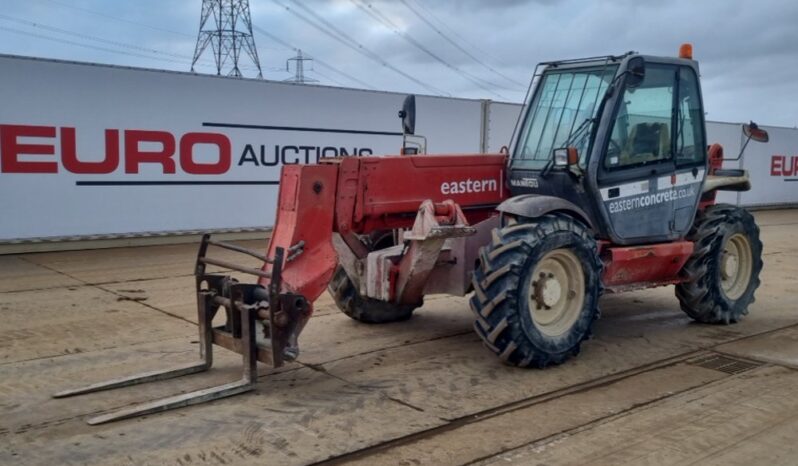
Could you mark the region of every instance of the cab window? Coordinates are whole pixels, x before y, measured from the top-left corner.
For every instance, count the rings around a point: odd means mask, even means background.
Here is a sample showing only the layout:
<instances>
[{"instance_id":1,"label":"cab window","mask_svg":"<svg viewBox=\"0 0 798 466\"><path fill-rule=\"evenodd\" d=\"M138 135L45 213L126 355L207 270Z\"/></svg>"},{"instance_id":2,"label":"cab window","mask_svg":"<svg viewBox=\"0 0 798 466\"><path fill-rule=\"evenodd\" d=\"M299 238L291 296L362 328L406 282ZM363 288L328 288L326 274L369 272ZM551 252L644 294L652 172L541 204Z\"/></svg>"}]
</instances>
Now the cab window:
<instances>
[{"instance_id":1,"label":"cab window","mask_svg":"<svg viewBox=\"0 0 798 466\"><path fill-rule=\"evenodd\" d=\"M591 67L558 71L546 71L532 101L528 107L526 119L513 160L514 167L526 169L542 169L552 159L552 151L567 144L577 148L580 155L584 158L587 153L589 126L595 116L600 102L617 70L617 65L603 65L598 67Z\"/></svg>"},{"instance_id":2,"label":"cab window","mask_svg":"<svg viewBox=\"0 0 798 466\"><path fill-rule=\"evenodd\" d=\"M647 64L645 77L642 83L634 88L625 88L607 147L604 163L604 167L609 170L656 163L672 159L674 93L678 74L678 67L664 65Z\"/></svg>"},{"instance_id":3,"label":"cab window","mask_svg":"<svg viewBox=\"0 0 798 466\"><path fill-rule=\"evenodd\" d=\"M680 166L698 164L703 164L706 156L706 145L704 131L702 109L698 84L698 79L693 69L688 67L680 67L678 92L677 133L675 139L675 148L676 164Z\"/></svg>"}]
</instances>

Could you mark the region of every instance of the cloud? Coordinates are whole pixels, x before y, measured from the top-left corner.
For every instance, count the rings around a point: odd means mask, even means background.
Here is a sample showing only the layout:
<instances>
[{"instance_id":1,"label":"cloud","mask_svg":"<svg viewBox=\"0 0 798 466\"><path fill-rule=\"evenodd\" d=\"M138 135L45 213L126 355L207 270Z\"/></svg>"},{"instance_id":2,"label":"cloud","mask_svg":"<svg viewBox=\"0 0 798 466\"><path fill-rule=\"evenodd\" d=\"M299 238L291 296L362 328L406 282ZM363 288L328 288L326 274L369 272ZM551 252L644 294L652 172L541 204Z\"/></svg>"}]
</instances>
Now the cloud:
<instances>
[{"instance_id":1,"label":"cloud","mask_svg":"<svg viewBox=\"0 0 798 466\"><path fill-rule=\"evenodd\" d=\"M429 90L380 63L384 62L432 86L461 97L521 100L536 63L554 59L621 53L632 50L654 55L675 55L681 42L692 42L701 67L706 107L711 119L731 121L755 120L788 127L798 125L798 88L793 81L798 72L798 3L793 0L721 0L697 2L693 0L494 0L297 0L339 28L347 37L332 38L270 0L250 0L255 25L347 74L380 89L428 94ZM134 2L47 0L6 0L3 14L100 38L191 58L200 14L200 0L141 0ZM111 52L44 39L0 29L0 52L170 69L188 70L183 60L165 61L164 56L26 26L0 18L0 28L12 28L115 50ZM256 38L265 78L286 79L285 62L295 52L257 31ZM359 86L341 74L317 63L308 74L325 83ZM356 1L385 19L451 66L447 66L357 6ZM293 0L278 0L301 13Z\"/></svg>"}]
</instances>

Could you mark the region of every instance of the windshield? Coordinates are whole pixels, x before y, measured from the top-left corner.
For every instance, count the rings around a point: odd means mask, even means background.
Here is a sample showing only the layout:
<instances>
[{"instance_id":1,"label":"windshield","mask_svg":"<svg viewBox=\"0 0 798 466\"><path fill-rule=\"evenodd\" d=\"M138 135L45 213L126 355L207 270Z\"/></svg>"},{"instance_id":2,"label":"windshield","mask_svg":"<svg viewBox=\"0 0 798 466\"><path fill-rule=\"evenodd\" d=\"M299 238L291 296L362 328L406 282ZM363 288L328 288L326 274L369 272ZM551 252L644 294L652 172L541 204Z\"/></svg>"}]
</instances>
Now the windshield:
<instances>
[{"instance_id":1,"label":"windshield","mask_svg":"<svg viewBox=\"0 0 798 466\"><path fill-rule=\"evenodd\" d=\"M528 113L516 147L513 165L519 168L542 169L551 158L553 150L568 145L577 148L583 163L586 155L592 121L602 98L617 69L616 65L548 72L544 73Z\"/></svg>"}]
</instances>

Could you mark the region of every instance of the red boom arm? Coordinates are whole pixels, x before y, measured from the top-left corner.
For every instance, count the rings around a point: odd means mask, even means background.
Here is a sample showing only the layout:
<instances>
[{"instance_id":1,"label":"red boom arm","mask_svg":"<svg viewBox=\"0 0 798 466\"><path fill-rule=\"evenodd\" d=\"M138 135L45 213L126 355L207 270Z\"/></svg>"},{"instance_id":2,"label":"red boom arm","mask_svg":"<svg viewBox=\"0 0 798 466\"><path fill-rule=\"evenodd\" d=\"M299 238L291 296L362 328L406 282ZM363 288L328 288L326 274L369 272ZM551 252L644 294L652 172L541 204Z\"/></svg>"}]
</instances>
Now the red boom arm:
<instances>
[{"instance_id":1,"label":"red boom arm","mask_svg":"<svg viewBox=\"0 0 798 466\"><path fill-rule=\"evenodd\" d=\"M288 251L282 274L284 291L303 295L311 303L317 299L329 283L338 261L332 242L332 233L339 232L357 256L366 254L356 236L378 230L412 227L419 207L426 199L438 204L451 198L461 208L469 223L473 224L494 215L495 207L509 195L505 185L506 156L502 155L480 155L436 156L427 155L350 158L324 160L318 165L283 166L275 226L267 255L273 258L276 247L282 247ZM267 285L267 279L261 279L260 284ZM267 272L271 265L266 264L263 269Z\"/></svg>"}]
</instances>

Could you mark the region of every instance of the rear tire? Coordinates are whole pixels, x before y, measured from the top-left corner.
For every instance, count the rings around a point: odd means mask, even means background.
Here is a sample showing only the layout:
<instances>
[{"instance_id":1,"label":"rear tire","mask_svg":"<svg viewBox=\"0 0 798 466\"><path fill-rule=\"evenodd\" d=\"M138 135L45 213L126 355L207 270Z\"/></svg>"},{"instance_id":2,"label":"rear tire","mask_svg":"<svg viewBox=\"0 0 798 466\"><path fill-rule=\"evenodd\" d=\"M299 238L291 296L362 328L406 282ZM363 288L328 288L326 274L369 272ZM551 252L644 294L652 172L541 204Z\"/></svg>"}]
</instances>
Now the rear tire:
<instances>
[{"instance_id":1,"label":"rear tire","mask_svg":"<svg viewBox=\"0 0 798 466\"><path fill-rule=\"evenodd\" d=\"M752 215L745 209L730 205L720 204L708 208L698 214L688 238L694 242L696 248L682 270L686 281L676 286L676 295L684 312L693 319L701 323L722 324L736 323L748 312L748 307L755 301L754 294L760 284L759 275L762 268L762 244L759 238L759 230Z\"/></svg>"},{"instance_id":2,"label":"rear tire","mask_svg":"<svg viewBox=\"0 0 798 466\"><path fill-rule=\"evenodd\" d=\"M470 301L471 308L476 317L474 328L487 347L509 365L542 367L560 363L580 351L581 342L590 336L593 322L599 315L598 300L601 290L600 280L602 265L597 253L597 244L588 228L573 218L565 215L547 215L528 223L518 223L494 230L492 243L480 249L480 258L474 272L473 285L475 292Z\"/></svg>"},{"instance_id":3,"label":"rear tire","mask_svg":"<svg viewBox=\"0 0 798 466\"><path fill-rule=\"evenodd\" d=\"M338 266L328 286L328 290L332 296L338 308L345 314L351 318L358 321L371 324L386 323L406 320L410 318L417 305L400 305L362 296L343 268ZM386 248L394 245L394 235L392 231L377 231L364 238L364 242L370 250L377 250Z\"/></svg>"}]
</instances>

